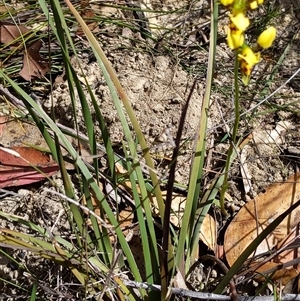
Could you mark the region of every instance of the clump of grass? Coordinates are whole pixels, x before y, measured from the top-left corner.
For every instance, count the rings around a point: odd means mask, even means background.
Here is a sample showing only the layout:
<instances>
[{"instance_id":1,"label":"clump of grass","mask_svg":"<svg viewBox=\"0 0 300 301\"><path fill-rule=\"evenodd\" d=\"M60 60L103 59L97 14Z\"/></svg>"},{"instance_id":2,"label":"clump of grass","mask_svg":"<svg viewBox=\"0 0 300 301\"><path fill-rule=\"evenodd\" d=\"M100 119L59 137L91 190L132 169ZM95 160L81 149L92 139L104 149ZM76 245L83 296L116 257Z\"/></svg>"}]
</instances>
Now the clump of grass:
<instances>
[{"instance_id":1,"label":"clump of grass","mask_svg":"<svg viewBox=\"0 0 300 301\"><path fill-rule=\"evenodd\" d=\"M199 229L216 196L220 194L220 205L222 212L226 215L224 201L228 180L228 173L232 163L238 157L238 151L249 141L242 141L238 136L240 112L239 90L241 86L239 75L239 66L242 71L242 80L248 84L254 64L258 63L258 57L251 52L249 60L249 46L244 43L244 27L231 16L231 31L228 36L229 46L235 50L234 87L234 116L233 126L230 130L230 146L225 167L221 173L215 177L209 188L205 191L201 185L204 172L204 165L206 153L207 127L214 71L217 39L218 5L217 1L212 2L210 30L209 55L207 70L206 85L195 143L195 153L191 167L185 208L180 229L175 229L170 223L171 206L176 164L185 116L192 90L183 109L170 168L166 199L162 194L161 180L157 176L149 148L127 96L103 51L100 44L78 12L70 2L66 0L69 12L56 0L50 0L50 7L46 1L40 0L41 14L47 17L47 23L59 46L70 93L75 124L76 138L80 145L82 138L79 133L76 107L79 100L83 116L92 162L87 164L70 142L65 132L54 122L56 116L49 116L10 76L9 68L0 71L0 76L22 98L31 118L40 130L54 159L58 162L64 187L59 187L55 181L51 182L56 191L51 193L60 197L66 209L75 239L71 243L68 239L54 235L47 229L18 217L2 213L2 217L24 225L35 234L31 235L2 228L0 238L7 247L16 248L22 246L36 254L68 269L85 290L86 297L91 296L99 298L127 300L148 299L153 300L160 296L161 300L171 300L170 286L177 272L186 277L192 266L198 259ZM124 147L124 157L117 156L113 149L106 124L91 88L86 80L88 97L70 61L71 54L77 57L77 47L68 25L70 15L74 16L87 38L98 63L101 68L110 91L113 103L122 124L125 138ZM134 213L138 222L140 234L140 249L146 271L143 273L120 226L118 204L111 205L108 195L103 192L99 184L104 181L108 181L112 188L111 194L119 195L122 182L130 182ZM216 288L215 293L221 294L245 260L263 239L281 221L276 219L249 247ZM96 127L100 128L107 160L108 174L101 174L98 159L98 147L95 132ZM231 7L231 15L243 13L248 7L248 1L228 1L224 0L220 2ZM139 283L143 281L150 285L160 285L160 292L148 290L141 286L138 291L128 286L125 275ZM75 165L78 185L76 194L71 177L65 168L65 156ZM153 197L157 200L160 219L159 225L163 230L162 237L157 234L156 221L153 216ZM128 172L120 178L115 167L120 163ZM145 161L149 177L145 174L138 152L138 146L142 151L142 157ZM32 295L35 296L37 281L32 287ZM88 215L91 226L87 231L86 220ZM96 123L92 116L89 101L96 118ZM94 214L95 202L100 214ZM238 33L239 37L233 36L233 31ZM243 14L243 23L248 21ZM62 150L66 151L67 155L62 156ZM84 205L79 201L84 200Z\"/></svg>"}]
</instances>

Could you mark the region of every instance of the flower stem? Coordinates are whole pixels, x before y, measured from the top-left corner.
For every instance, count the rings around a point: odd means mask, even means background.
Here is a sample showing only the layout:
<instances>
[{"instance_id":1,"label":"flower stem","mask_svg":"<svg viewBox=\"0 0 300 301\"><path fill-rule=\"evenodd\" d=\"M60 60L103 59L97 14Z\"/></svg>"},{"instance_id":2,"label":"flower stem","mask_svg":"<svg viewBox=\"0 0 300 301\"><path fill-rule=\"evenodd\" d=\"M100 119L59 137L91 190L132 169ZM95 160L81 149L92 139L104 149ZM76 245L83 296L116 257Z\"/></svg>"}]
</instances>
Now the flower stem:
<instances>
[{"instance_id":1,"label":"flower stem","mask_svg":"<svg viewBox=\"0 0 300 301\"><path fill-rule=\"evenodd\" d=\"M235 89L234 106L235 118L232 133L231 139L231 143L229 148L225 166L224 171L224 180L220 193L220 203L221 211L223 215L227 216L227 212L224 205L225 193L228 187L228 172L232 161L231 159L233 151L237 148L236 143L237 134L240 118L240 112L239 93L238 72L239 67L238 56L238 51L235 51L235 58L234 79L234 91Z\"/></svg>"}]
</instances>

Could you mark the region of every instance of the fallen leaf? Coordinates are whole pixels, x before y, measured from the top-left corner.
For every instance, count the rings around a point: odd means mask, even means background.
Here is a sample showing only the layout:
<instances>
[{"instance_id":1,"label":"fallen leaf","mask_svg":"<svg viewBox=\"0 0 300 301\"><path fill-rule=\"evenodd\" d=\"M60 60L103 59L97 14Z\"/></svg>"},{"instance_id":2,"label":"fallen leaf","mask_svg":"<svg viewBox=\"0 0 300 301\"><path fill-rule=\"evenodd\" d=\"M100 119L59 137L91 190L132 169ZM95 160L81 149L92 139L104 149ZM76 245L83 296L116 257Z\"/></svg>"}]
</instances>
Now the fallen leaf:
<instances>
[{"instance_id":1,"label":"fallen leaf","mask_svg":"<svg viewBox=\"0 0 300 301\"><path fill-rule=\"evenodd\" d=\"M45 63L39 52L42 45L42 41L38 40L32 44L27 47L24 51L23 63L23 67L19 74L23 78L28 81L31 81L32 77L36 77L40 78L45 75L48 70L49 72L49 67L47 63Z\"/></svg>"},{"instance_id":2,"label":"fallen leaf","mask_svg":"<svg viewBox=\"0 0 300 301\"><path fill-rule=\"evenodd\" d=\"M300 173L290 177L286 182L273 184L266 189L265 193L261 193L254 199L248 202L238 213L227 228L224 239L224 248L227 261L231 267L241 254L260 233L273 221L285 211L300 198ZM258 255L269 251L274 248L277 244L285 239L299 221L300 213L299 207L286 217L275 230L267 236L252 255ZM286 269L274 274L276 279L282 277L279 275L293 275L296 273ZM290 260L286 253L285 255L282 254L274 260L281 260L275 264L283 263L283 260ZM261 267L259 271L266 270L266 267Z\"/></svg>"},{"instance_id":3,"label":"fallen leaf","mask_svg":"<svg viewBox=\"0 0 300 301\"><path fill-rule=\"evenodd\" d=\"M199 237L202 242L217 254L218 253L216 250L217 244L216 240L217 230L216 222L211 215L207 214L206 215L201 226Z\"/></svg>"},{"instance_id":4,"label":"fallen leaf","mask_svg":"<svg viewBox=\"0 0 300 301\"><path fill-rule=\"evenodd\" d=\"M115 165L115 170L118 176L119 175L124 175L126 178L126 180L122 181L122 184L119 184L119 187L121 187L128 191L130 193L132 192L132 188L131 181L128 179L127 181L128 172L121 164L117 162ZM139 194L140 192L140 190L139 185L136 185L136 187Z\"/></svg>"},{"instance_id":5,"label":"fallen leaf","mask_svg":"<svg viewBox=\"0 0 300 301\"><path fill-rule=\"evenodd\" d=\"M126 208L117 213L119 225L118 226L122 231L127 241L131 240L133 235L137 230L138 226L136 227L133 226L134 213L131 207L126 207ZM92 196L92 200L93 210L96 215L101 216L101 212L96 200L95 201L95 196ZM109 237L111 242L114 243L115 241L115 236L114 236L110 233L109 232ZM87 225L92 228L93 228L92 223L90 219L87 220ZM103 191L103 186L100 182L99 186L102 191ZM105 218L105 223L110 224L109 220ZM98 219L98 223L100 227L103 226L99 220ZM85 214L89 215L88 211L84 210ZM84 198L83 203L86 207L86 202Z\"/></svg>"},{"instance_id":6,"label":"fallen leaf","mask_svg":"<svg viewBox=\"0 0 300 301\"><path fill-rule=\"evenodd\" d=\"M13 147L9 149L8 148L0 147L0 188L25 185L40 181L46 178L46 176L50 176L59 170L58 165L53 161L51 161L49 156L41 152L34 149L27 147L19 146L17 147ZM33 165L43 172L43 174L34 169L31 165Z\"/></svg>"},{"instance_id":7,"label":"fallen leaf","mask_svg":"<svg viewBox=\"0 0 300 301\"><path fill-rule=\"evenodd\" d=\"M275 257L273 261L279 263L286 263L295 259L295 254L298 258L300 254L299 252L295 253L295 249L299 247L299 235L298 226L297 226L281 241L277 244L276 249L277 250L285 249L285 250L281 252ZM298 269L300 273L300 269L298 267ZM289 248L286 247L289 246Z\"/></svg>"},{"instance_id":8,"label":"fallen leaf","mask_svg":"<svg viewBox=\"0 0 300 301\"><path fill-rule=\"evenodd\" d=\"M188 289L188 288L185 281L185 276L184 278L181 272L178 268L176 268L177 272L173 279L173 285L175 288Z\"/></svg>"},{"instance_id":9,"label":"fallen leaf","mask_svg":"<svg viewBox=\"0 0 300 301\"><path fill-rule=\"evenodd\" d=\"M94 21L90 20L93 19L95 16L94 12L90 9L86 10L85 10L82 16L85 21L86 25L87 25L91 32L96 33L100 31L99 26L99 22ZM83 36L84 34L83 30L80 28L76 31L76 35Z\"/></svg>"},{"instance_id":10,"label":"fallen leaf","mask_svg":"<svg viewBox=\"0 0 300 301\"><path fill-rule=\"evenodd\" d=\"M119 222L118 226L122 231L127 241L128 242L132 240L133 236L137 233L139 229L139 225L134 225L133 221L134 217L134 213L131 207L127 207L119 212L118 215L118 222ZM116 236L114 236L109 233L109 237L112 244L113 243L117 242L115 241ZM109 223L108 219L106 223Z\"/></svg>"},{"instance_id":11,"label":"fallen leaf","mask_svg":"<svg viewBox=\"0 0 300 301\"><path fill-rule=\"evenodd\" d=\"M279 269L274 273L272 275L272 280L275 281L280 280L281 285L285 285L292 279L293 279L299 275L299 272L294 268L292 267L288 269ZM254 269L255 273L255 275L254 279L259 282L264 282L266 278L263 275L264 272L270 269L278 267L280 268L281 263L270 262L266 262L265 264L256 269Z\"/></svg>"},{"instance_id":12,"label":"fallen leaf","mask_svg":"<svg viewBox=\"0 0 300 301\"><path fill-rule=\"evenodd\" d=\"M216 236L217 226L215 220L208 213L204 218L200 229L199 238L202 242L212 250L215 251L217 246L216 241ZM182 220L186 202L186 196L178 195L174 194L172 200L171 206L170 221L173 225L177 227L181 227ZM159 215L158 205L157 201L155 197L153 197L154 210L154 214ZM167 191L162 191L163 197L166 197Z\"/></svg>"},{"instance_id":13,"label":"fallen leaf","mask_svg":"<svg viewBox=\"0 0 300 301\"><path fill-rule=\"evenodd\" d=\"M13 146L19 146L21 141L23 145L29 146L35 146L40 149L47 149L48 146L40 132L37 126L26 121L15 117L9 116L4 116L0 118L1 135L0 140L3 147L9 148Z\"/></svg>"},{"instance_id":14,"label":"fallen leaf","mask_svg":"<svg viewBox=\"0 0 300 301\"><path fill-rule=\"evenodd\" d=\"M23 42L19 38L28 32L30 31L25 27L20 25L17 26L16 24L4 21L1 21L0 24L0 42L4 44L10 44L14 45L16 42L21 43Z\"/></svg>"},{"instance_id":15,"label":"fallen leaf","mask_svg":"<svg viewBox=\"0 0 300 301\"><path fill-rule=\"evenodd\" d=\"M22 50L24 47L23 67L19 74L27 81L31 81L32 77L36 77L40 78L45 75L48 70L49 72L49 67L47 63L43 59L40 55L39 52L42 45L42 41L38 40L28 45L23 46L25 39L25 35L31 32L26 27L19 25L18 26L13 23L2 21L0 24L0 42L4 44L9 45L12 47L17 47L18 45L22 45Z\"/></svg>"}]
</instances>

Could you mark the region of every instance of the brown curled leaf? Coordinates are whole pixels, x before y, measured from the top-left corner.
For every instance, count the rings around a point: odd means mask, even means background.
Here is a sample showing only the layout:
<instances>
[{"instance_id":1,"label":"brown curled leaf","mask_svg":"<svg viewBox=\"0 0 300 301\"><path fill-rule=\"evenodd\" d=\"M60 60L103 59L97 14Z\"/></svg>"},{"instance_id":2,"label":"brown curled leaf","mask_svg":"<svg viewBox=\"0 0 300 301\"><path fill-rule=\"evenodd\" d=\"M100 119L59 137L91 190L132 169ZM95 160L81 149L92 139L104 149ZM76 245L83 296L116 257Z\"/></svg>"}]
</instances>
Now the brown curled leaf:
<instances>
[{"instance_id":1,"label":"brown curled leaf","mask_svg":"<svg viewBox=\"0 0 300 301\"><path fill-rule=\"evenodd\" d=\"M40 40L34 42L28 45L23 45L25 41L25 35L30 33L30 30L23 26L12 23L3 20L0 24L0 42L7 45L11 47L17 47L21 46L21 49L24 49L23 67L19 74L27 81L31 81L32 77L36 77L40 78L44 76L49 69L48 64L44 61L39 52L42 45L42 41Z\"/></svg>"},{"instance_id":2,"label":"brown curled leaf","mask_svg":"<svg viewBox=\"0 0 300 301\"><path fill-rule=\"evenodd\" d=\"M27 147L20 146L16 146L9 149L7 148L0 147L0 188L4 188L14 186L28 185L29 184L40 181L46 178L46 176L50 176L59 170L59 168L56 162L50 160L49 156L37 150ZM42 174L32 167L33 165L43 172Z\"/></svg>"},{"instance_id":3,"label":"brown curled leaf","mask_svg":"<svg viewBox=\"0 0 300 301\"><path fill-rule=\"evenodd\" d=\"M5 21L1 21L0 24L0 42L4 44L15 44L19 38L28 32L30 31L25 27L20 25L18 25L18 26L13 23L7 22Z\"/></svg>"},{"instance_id":4,"label":"brown curled leaf","mask_svg":"<svg viewBox=\"0 0 300 301\"><path fill-rule=\"evenodd\" d=\"M36 77L40 78L44 76L49 69L49 68L48 64L44 61L39 52L42 45L42 44L41 40L38 40L27 47L24 51L23 63L23 67L19 74L23 78L28 81L31 81L32 77Z\"/></svg>"}]
</instances>

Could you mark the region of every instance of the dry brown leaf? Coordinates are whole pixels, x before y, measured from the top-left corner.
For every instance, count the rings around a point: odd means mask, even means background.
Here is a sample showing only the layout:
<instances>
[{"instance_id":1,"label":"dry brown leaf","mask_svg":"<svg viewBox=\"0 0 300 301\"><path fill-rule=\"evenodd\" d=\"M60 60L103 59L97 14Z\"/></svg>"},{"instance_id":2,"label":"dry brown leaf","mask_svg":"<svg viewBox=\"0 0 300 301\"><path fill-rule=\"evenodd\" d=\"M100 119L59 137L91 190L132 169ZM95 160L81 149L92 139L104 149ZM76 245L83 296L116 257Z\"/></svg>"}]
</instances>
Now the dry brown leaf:
<instances>
[{"instance_id":1,"label":"dry brown leaf","mask_svg":"<svg viewBox=\"0 0 300 301\"><path fill-rule=\"evenodd\" d=\"M49 177L59 170L59 168L56 162L52 161L48 155L29 147L18 146L9 148L0 147L0 188L4 188L8 187L26 185L43 180L48 176ZM35 170L31 165L35 166L44 173L42 173Z\"/></svg>"},{"instance_id":2,"label":"dry brown leaf","mask_svg":"<svg viewBox=\"0 0 300 301\"><path fill-rule=\"evenodd\" d=\"M216 247L217 247L216 240L217 229L216 222L213 218L213 217L208 214L205 217L201 226L199 237L202 242L212 250L215 251Z\"/></svg>"},{"instance_id":3,"label":"dry brown leaf","mask_svg":"<svg viewBox=\"0 0 300 301\"><path fill-rule=\"evenodd\" d=\"M127 174L128 176L128 172L120 163L116 163L115 165L115 169L116 173L120 175L124 175L124 179L125 178ZM132 191L132 186L130 181L128 178L128 180L121 182L123 183L118 185L118 186L123 188L129 192L130 194ZM140 195L140 190L139 185L136 185L137 190Z\"/></svg>"},{"instance_id":4,"label":"dry brown leaf","mask_svg":"<svg viewBox=\"0 0 300 301\"><path fill-rule=\"evenodd\" d=\"M216 247L217 247L216 242L216 234L217 228L215 220L208 214L204 218L201 227L199 235L199 239L207 246L212 250L215 251ZM186 196L178 195L174 194L171 205L170 221L173 225L177 227L181 227L182 220L186 202ZM157 200L154 196L152 199L155 207L154 212L157 216L159 213ZM166 197L167 191L162 191L163 197Z\"/></svg>"},{"instance_id":5,"label":"dry brown leaf","mask_svg":"<svg viewBox=\"0 0 300 301\"><path fill-rule=\"evenodd\" d=\"M296 227L281 241L280 241L276 247L277 250L279 250L289 245L294 243L294 245L300 245L298 244L300 243L295 240L297 239L299 234L298 231L298 227ZM282 252L281 252L274 258L274 262L283 263L285 263L293 260L294 258L295 260L295 250L294 248L290 248L286 250ZM297 257L299 257L300 253L298 251ZM300 269L298 267L298 269L300 273Z\"/></svg>"},{"instance_id":6,"label":"dry brown leaf","mask_svg":"<svg viewBox=\"0 0 300 301\"><path fill-rule=\"evenodd\" d=\"M260 233L273 221L285 211L300 198L300 173L289 178L286 182L273 184L266 189L266 191L247 203L238 213L228 227L224 239L224 246L225 254L228 264L231 266L241 254ZM300 213L300 208L297 208L286 218L282 222L258 247L255 253L257 255L268 251L273 248L289 234L299 221ZM283 270L276 274L276 280L281 273L286 274L292 273L294 275L292 271ZM275 260L289 260L289 257L282 255ZM267 270L262 267L260 271Z\"/></svg>"},{"instance_id":7,"label":"dry brown leaf","mask_svg":"<svg viewBox=\"0 0 300 301\"><path fill-rule=\"evenodd\" d=\"M121 229L127 241L131 241L133 237L137 230L137 227L134 227L133 222L134 216L134 212L133 212L131 207L128 207L119 212L118 217L119 226ZM115 243L115 236L111 235L109 237L111 242L114 243ZM107 221L108 223L110 222L108 221Z\"/></svg>"},{"instance_id":8,"label":"dry brown leaf","mask_svg":"<svg viewBox=\"0 0 300 301\"><path fill-rule=\"evenodd\" d=\"M99 22L91 20L95 17L95 15L94 11L91 6L90 1L86 0L83 0L79 2L80 9L82 18L84 19L86 24L90 30L94 33L95 33L99 32ZM82 36L84 35L84 33L82 29L80 27L76 32L77 35Z\"/></svg>"},{"instance_id":9,"label":"dry brown leaf","mask_svg":"<svg viewBox=\"0 0 300 301\"><path fill-rule=\"evenodd\" d=\"M4 21L1 21L0 24L0 42L4 44L15 44L19 38L28 32L30 31L25 27L20 25L18 25L18 26L13 23L8 22ZM18 43L22 42L23 41L18 41Z\"/></svg>"},{"instance_id":10,"label":"dry brown leaf","mask_svg":"<svg viewBox=\"0 0 300 301\"><path fill-rule=\"evenodd\" d=\"M287 269L280 269L281 263L269 262L267 262L255 270L254 268L253 271L255 271L255 275L254 279L259 282L263 282L265 281L265 277L263 275L264 272L273 268L279 267L278 268L278 269L274 274L270 274L272 275L272 280L275 281L280 280L281 284L285 285L292 279L293 279L299 275L299 273L296 269L292 267Z\"/></svg>"},{"instance_id":11,"label":"dry brown leaf","mask_svg":"<svg viewBox=\"0 0 300 301\"><path fill-rule=\"evenodd\" d=\"M1 131L0 135L1 143L4 147L8 147L16 146L20 144L20 142L25 145L34 145L41 149L48 149L48 146L40 132L37 126L34 125L23 120L18 119L10 116L2 116L0 119L0 125Z\"/></svg>"},{"instance_id":12,"label":"dry brown leaf","mask_svg":"<svg viewBox=\"0 0 300 301\"><path fill-rule=\"evenodd\" d=\"M188 289L188 288L185 281L185 276L184 278L180 270L177 267L177 272L173 279L173 285L175 288Z\"/></svg>"},{"instance_id":13,"label":"dry brown leaf","mask_svg":"<svg viewBox=\"0 0 300 301\"><path fill-rule=\"evenodd\" d=\"M18 26L13 23L2 21L0 24L0 42L5 44L11 45L11 47L15 47L21 44L24 49L23 63L23 67L19 74L27 81L31 81L32 77L36 77L40 78L45 75L48 70L49 72L49 67L47 63L45 63L39 53L42 44L41 40L36 41L27 46L23 47L24 37L29 31L26 27L19 25ZM21 35L23 38L21 39Z\"/></svg>"},{"instance_id":14,"label":"dry brown leaf","mask_svg":"<svg viewBox=\"0 0 300 301\"><path fill-rule=\"evenodd\" d=\"M39 52L42 45L42 43L40 39L27 47L24 51L23 63L23 67L19 74L23 78L28 81L31 81L32 77L36 77L40 78L45 75L48 70L49 72L49 67L47 63L44 61Z\"/></svg>"},{"instance_id":15,"label":"dry brown leaf","mask_svg":"<svg viewBox=\"0 0 300 301\"><path fill-rule=\"evenodd\" d=\"M90 20L93 19L95 16L94 12L90 9L86 9L88 10L85 10L82 16L85 21L86 25L87 25L91 32L96 33L100 31L99 24L99 22L94 21ZM84 35L84 33L82 29L80 27L76 32L77 35L82 36Z\"/></svg>"}]
</instances>

